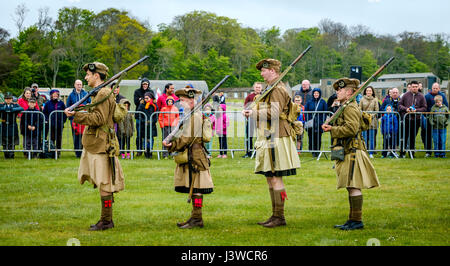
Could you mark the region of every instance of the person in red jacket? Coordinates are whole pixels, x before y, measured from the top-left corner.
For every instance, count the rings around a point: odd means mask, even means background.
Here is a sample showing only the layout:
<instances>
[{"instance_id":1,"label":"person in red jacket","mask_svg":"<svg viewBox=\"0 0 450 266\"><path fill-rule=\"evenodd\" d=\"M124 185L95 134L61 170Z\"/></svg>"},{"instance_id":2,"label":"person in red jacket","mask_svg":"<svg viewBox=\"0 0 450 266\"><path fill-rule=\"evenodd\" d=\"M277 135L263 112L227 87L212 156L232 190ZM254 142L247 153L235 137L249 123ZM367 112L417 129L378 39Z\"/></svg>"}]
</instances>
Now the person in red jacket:
<instances>
[{"instance_id":1,"label":"person in red jacket","mask_svg":"<svg viewBox=\"0 0 450 266\"><path fill-rule=\"evenodd\" d=\"M168 97L172 97L174 99L174 103L175 102L179 101L179 98L175 95L174 91L175 91L174 85L171 83L169 83L165 85L164 93L158 97L156 104L157 104L159 110L163 110L161 109L166 106L166 100Z\"/></svg>"},{"instance_id":2,"label":"person in red jacket","mask_svg":"<svg viewBox=\"0 0 450 266\"><path fill-rule=\"evenodd\" d=\"M174 106L175 101L173 97L169 96L166 100L166 106L164 107L160 110L159 119L159 123L162 130L162 140L164 140L171 132L174 127L178 124L179 118L179 113L178 108ZM166 160L168 157L168 152L163 152L163 156ZM166 146L164 149L167 150Z\"/></svg>"}]
</instances>

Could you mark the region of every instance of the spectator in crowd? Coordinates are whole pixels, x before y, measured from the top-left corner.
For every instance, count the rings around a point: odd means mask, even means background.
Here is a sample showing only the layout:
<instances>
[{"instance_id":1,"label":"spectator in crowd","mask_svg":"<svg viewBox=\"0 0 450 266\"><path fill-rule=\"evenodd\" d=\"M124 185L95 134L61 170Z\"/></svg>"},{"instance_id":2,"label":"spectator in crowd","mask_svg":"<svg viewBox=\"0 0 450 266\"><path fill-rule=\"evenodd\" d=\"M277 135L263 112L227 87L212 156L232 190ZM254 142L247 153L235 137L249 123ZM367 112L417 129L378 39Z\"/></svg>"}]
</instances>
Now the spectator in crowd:
<instances>
[{"instance_id":1,"label":"spectator in crowd","mask_svg":"<svg viewBox=\"0 0 450 266\"><path fill-rule=\"evenodd\" d=\"M305 113L304 114L305 109L304 105L302 103L302 99L303 99L300 95L296 95L294 98L294 102L297 106L298 114L297 121L301 121L304 126L306 120ZM301 149L302 151L303 143L303 132L301 135L297 135L296 138L296 149L298 150L298 154L300 154Z\"/></svg>"},{"instance_id":2,"label":"spectator in crowd","mask_svg":"<svg viewBox=\"0 0 450 266\"><path fill-rule=\"evenodd\" d=\"M52 112L60 110L64 111L66 107L63 101L59 100L60 92L56 89L52 89L50 92L50 100L45 104L43 112L46 118L49 123L50 139L53 143L57 150L61 149L62 145L62 136L64 125L67 119L66 113L62 112L56 112L52 114ZM48 131L46 131L46 138L48 134ZM60 153L59 151L57 157Z\"/></svg>"},{"instance_id":3,"label":"spectator in crowd","mask_svg":"<svg viewBox=\"0 0 450 266\"><path fill-rule=\"evenodd\" d=\"M432 128L429 121L426 116L422 116L421 138L424 145L425 150L427 150L425 157L430 157L431 155L432 143ZM427 105L427 112L431 112L431 109L434 107L435 103L435 97L439 95L440 96L442 97L442 104L448 107L448 102L446 97L444 93L440 91L440 84L436 82L432 84L432 88L430 92L425 95L425 97Z\"/></svg>"},{"instance_id":4,"label":"spectator in crowd","mask_svg":"<svg viewBox=\"0 0 450 266\"><path fill-rule=\"evenodd\" d=\"M121 103L119 102L123 99L126 99L126 97L120 94L120 84L118 84L116 83L118 82L114 82L112 83L110 88L113 89L115 86L114 92L113 92L115 95L116 99L116 103ZM116 85L117 84L117 87L115 87Z\"/></svg>"},{"instance_id":5,"label":"spectator in crowd","mask_svg":"<svg viewBox=\"0 0 450 266\"><path fill-rule=\"evenodd\" d=\"M393 88L389 90L389 95L384 100L380 108L380 110L386 110L386 106L389 105L391 105L393 113L394 112L398 112L398 106L400 98L399 97L399 92L398 88L394 88L396 87Z\"/></svg>"},{"instance_id":6,"label":"spectator in crowd","mask_svg":"<svg viewBox=\"0 0 450 266\"><path fill-rule=\"evenodd\" d=\"M400 97L401 99L405 93L410 91L411 89L411 82L408 82L407 85L407 89L406 87L407 91L406 92L401 94Z\"/></svg>"},{"instance_id":7,"label":"spectator in crowd","mask_svg":"<svg viewBox=\"0 0 450 266\"><path fill-rule=\"evenodd\" d=\"M162 140L164 140L172 131L177 125L179 121L179 112L178 108L174 106L175 101L173 97L169 96L167 97L166 98L166 102L160 111L162 113L160 113L158 118L160 126L162 133ZM168 157L168 152L163 152L163 156L166 160ZM163 149L167 151L167 147L163 146Z\"/></svg>"},{"instance_id":8,"label":"spectator in crowd","mask_svg":"<svg viewBox=\"0 0 450 266\"><path fill-rule=\"evenodd\" d=\"M329 105L328 111L333 113L334 114L340 107L340 101L336 98L335 98L331 105L330 107Z\"/></svg>"},{"instance_id":9,"label":"spectator in crowd","mask_svg":"<svg viewBox=\"0 0 450 266\"><path fill-rule=\"evenodd\" d=\"M338 94L334 93L328 98L327 103L328 111L331 111L333 108L333 104L336 105L335 103L337 98L337 95ZM339 102L338 100L337 102Z\"/></svg>"},{"instance_id":10,"label":"spectator in crowd","mask_svg":"<svg viewBox=\"0 0 450 266\"><path fill-rule=\"evenodd\" d=\"M137 111L143 112L147 116L147 120L143 119L140 120L140 133L141 137L145 137L145 158L152 158L152 154L151 150L153 149L154 139L157 135L157 131L156 124L158 120L158 115L151 115L158 111L155 98L153 91L147 91L144 96L144 103L140 104Z\"/></svg>"},{"instance_id":11,"label":"spectator in crowd","mask_svg":"<svg viewBox=\"0 0 450 266\"><path fill-rule=\"evenodd\" d=\"M72 129L72 134L75 152L76 157L79 158L81 157L81 151L83 148L81 140L82 139L82 135L81 126L78 124L73 123L73 117L69 117ZM74 83L74 89L69 95L66 102L66 106L69 107L79 101L84 97L88 94L87 93L83 88L83 84L81 80L76 80ZM91 103L91 99L89 97L87 100L82 103L84 105ZM78 128L75 130L74 126Z\"/></svg>"},{"instance_id":12,"label":"spectator in crowd","mask_svg":"<svg viewBox=\"0 0 450 266\"><path fill-rule=\"evenodd\" d=\"M43 107L44 105L48 100L45 96L40 94L39 91L38 85L37 83L33 83L31 86L32 95L36 98L38 109L39 110L43 110Z\"/></svg>"},{"instance_id":13,"label":"spectator in crowd","mask_svg":"<svg viewBox=\"0 0 450 266\"><path fill-rule=\"evenodd\" d=\"M217 135L219 139L219 144L220 150L219 154L217 158L227 158L227 129L229 125L229 119L226 114L226 105L224 104L220 104L220 106L217 112L216 113L216 121L215 128Z\"/></svg>"},{"instance_id":14,"label":"spectator in crowd","mask_svg":"<svg viewBox=\"0 0 450 266\"><path fill-rule=\"evenodd\" d=\"M313 120L312 127L306 128L308 132L309 146L309 150L312 151L312 157L317 157L321 148L321 143L322 135L323 131L321 126L324 122L326 118L326 113L314 113L317 112L327 112L327 104L325 100L321 98L321 91L319 88L315 88L312 92L313 97L305 105L305 111L310 112L315 112L313 113L306 113L306 121L305 126L309 120Z\"/></svg>"},{"instance_id":15,"label":"spectator in crowd","mask_svg":"<svg viewBox=\"0 0 450 266\"><path fill-rule=\"evenodd\" d=\"M219 103L222 104L226 104L226 98L223 91L222 90L219 94Z\"/></svg>"},{"instance_id":16,"label":"spectator in crowd","mask_svg":"<svg viewBox=\"0 0 450 266\"><path fill-rule=\"evenodd\" d=\"M17 103L25 110L28 110L29 107L28 102L30 98L31 98L33 94L32 93L31 88L25 88L22 95L19 98ZM35 108L37 110L41 110L37 104ZM19 114L18 117L20 118L22 115L23 114Z\"/></svg>"},{"instance_id":17,"label":"spectator in crowd","mask_svg":"<svg viewBox=\"0 0 450 266\"><path fill-rule=\"evenodd\" d=\"M140 88L136 89L134 93L134 103L136 107L137 112L140 105L145 105L144 94L152 90L149 89L150 83L150 81L146 78L142 78ZM145 129L140 130L140 125L145 123L145 116L139 113L135 113L136 125L136 149L139 150L143 150L144 136L145 135L141 135L141 132L145 132ZM136 156L141 156L143 152L137 152ZM150 120L150 117L146 118Z\"/></svg>"},{"instance_id":18,"label":"spectator in crowd","mask_svg":"<svg viewBox=\"0 0 450 266\"><path fill-rule=\"evenodd\" d=\"M254 133L255 131L255 120L251 117L247 117L245 123L246 127L245 128L245 140L246 154L241 158L247 158L251 157L253 148L253 139L255 135ZM255 82L253 85L253 89L254 91L248 95L245 99L244 104L244 109L245 109L254 101L257 96L261 94L263 84L260 82Z\"/></svg>"},{"instance_id":19,"label":"spectator in crowd","mask_svg":"<svg viewBox=\"0 0 450 266\"><path fill-rule=\"evenodd\" d=\"M211 122L212 132L211 140L209 142L205 142L205 147L208 154L207 158L211 158L212 154L211 154L213 139L215 129L216 119L216 118L213 112L212 111L212 107L209 103L204 106L204 115L209 118Z\"/></svg>"},{"instance_id":20,"label":"spectator in crowd","mask_svg":"<svg viewBox=\"0 0 450 266\"><path fill-rule=\"evenodd\" d=\"M214 105L215 106L219 106L220 104L220 98L218 94L219 93L214 93L213 98L212 96L213 105L213 109L211 110L215 111Z\"/></svg>"},{"instance_id":21,"label":"spectator in crowd","mask_svg":"<svg viewBox=\"0 0 450 266\"><path fill-rule=\"evenodd\" d=\"M118 137L121 154L122 159L125 159L125 153L127 160L131 158L130 154L131 146L131 138L133 135L134 131L134 127L133 114L128 112L124 119L117 124L117 137ZM132 103L125 98L122 98L119 103L121 104L125 104L126 107L129 112Z\"/></svg>"},{"instance_id":22,"label":"spectator in crowd","mask_svg":"<svg viewBox=\"0 0 450 266\"><path fill-rule=\"evenodd\" d=\"M446 154L444 151L446 148L446 143L447 129L449 121L449 113L448 115L449 110L447 106L442 103L444 98L440 95L436 95L434 98L435 103L430 111L434 114L430 114L428 119L430 124L432 128L432 132L434 145L434 150L435 150L434 154L436 158L446 158Z\"/></svg>"},{"instance_id":23,"label":"spectator in crowd","mask_svg":"<svg viewBox=\"0 0 450 266\"><path fill-rule=\"evenodd\" d=\"M415 149L415 141L418 130L420 126L421 115L415 114L417 112L425 112L427 109L427 105L426 100L422 93L418 92L419 85L417 81L411 81L410 91L406 92L400 100L399 105L399 111L404 121L405 125L404 139L406 148L412 151ZM401 157L405 158L405 151L402 150ZM414 157L414 152L412 152L410 156Z\"/></svg>"},{"instance_id":24,"label":"spectator in crowd","mask_svg":"<svg viewBox=\"0 0 450 266\"><path fill-rule=\"evenodd\" d=\"M379 112L379 103L377 98L374 94L373 87L369 86L365 88L363 93L363 97L360 102L359 106L362 111L371 112ZM369 155L370 158L373 158L373 154L375 149L375 140L377 133L378 123L377 114L371 114L372 118L371 126L369 126L369 130L361 132L366 143L366 147L368 147Z\"/></svg>"},{"instance_id":25,"label":"spectator in crowd","mask_svg":"<svg viewBox=\"0 0 450 266\"><path fill-rule=\"evenodd\" d=\"M30 158L38 157L36 151L39 150L43 129L44 124L44 120L39 111L35 109L36 101L35 97L31 97L28 101L29 107L27 111L23 115L21 121L22 121L21 126L21 132L23 132L24 138L24 142L23 144L25 152L25 156L29 155Z\"/></svg>"},{"instance_id":26,"label":"spectator in crowd","mask_svg":"<svg viewBox=\"0 0 450 266\"><path fill-rule=\"evenodd\" d=\"M173 103L178 102L179 100L179 99L175 94L175 89L173 84L171 83L167 83L169 84L166 84L164 89L164 93L159 96L157 100L157 106L159 110L162 110L163 107L167 106L167 98L170 97L173 99Z\"/></svg>"},{"instance_id":27,"label":"spectator in crowd","mask_svg":"<svg viewBox=\"0 0 450 266\"><path fill-rule=\"evenodd\" d=\"M383 137L383 144L382 159L388 156L392 158L394 155L398 142L398 136L397 138L399 124L397 116L393 112L392 114L393 109L392 105L387 105L385 111L387 112L381 119L381 130Z\"/></svg>"},{"instance_id":28,"label":"spectator in crowd","mask_svg":"<svg viewBox=\"0 0 450 266\"><path fill-rule=\"evenodd\" d=\"M295 96L300 95L302 98L302 103L306 103L313 98L311 84L310 86L310 81L305 79L305 80L302 81L300 90L296 92L295 91L294 97L295 99Z\"/></svg>"},{"instance_id":29,"label":"spectator in crowd","mask_svg":"<svg viewBox=\"0 0 450 266\"><path fill-rule=\"evenodd\" d=\"M18 128L16 120L17 116L21 112L25 109L18 104L12 102L13 96L10 92L6 92L4 96L4 103L0 103L0 107L1 137L1 142L3 147L5 159L14 159L14 150L16 145L19 145L19 139Z\"/></svg>"}]
</instances>

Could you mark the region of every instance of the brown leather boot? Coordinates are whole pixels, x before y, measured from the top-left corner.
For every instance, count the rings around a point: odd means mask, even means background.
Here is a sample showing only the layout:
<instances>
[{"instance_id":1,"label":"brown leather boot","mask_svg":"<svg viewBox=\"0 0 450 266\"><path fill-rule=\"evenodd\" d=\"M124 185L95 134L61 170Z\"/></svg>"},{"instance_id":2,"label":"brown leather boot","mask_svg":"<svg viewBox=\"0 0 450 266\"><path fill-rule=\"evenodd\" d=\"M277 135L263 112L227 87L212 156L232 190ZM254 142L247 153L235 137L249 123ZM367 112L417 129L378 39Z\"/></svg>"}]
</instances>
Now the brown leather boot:
<instances>
[{"instance_id":1,"label":"brown leather boot","mask_svg":"<svg viewBox=\"0 0 450 266\"><path fill-rule=\"evenodd\" d=\"M179 227L181 227L189 223L192 219L192 217L190 217L187 221L183 222L178 222L177 225Z\"/></svg>"},{"instance_id":2,"label":"brown leather boot","mask_svg":"<svg viewBox=\"0 0 450 266\"><path fill-rule=\"evenodd\" d=\"M286 225L286 221L285 221L284 217L274 217L270 222L263 225L263 226L268 228L272 228L280 226L284 226Z\"/></svg>"},{"instance_id":3,"label":"brown leather boot","mask_svg":"<svg viewBox=\"0 0 450 266\"><path fill-rule=\"evenodd\" d=\"M284 207L285 199L287 199L287 196L284 188L281 190L274 190L274 204L275 202L274 208L274 212L272 220L270 222L263 224L264 227L271 228L281 226L285 226L286 222L284 216Z\"/></svg>"},{"instance_id":4,"label":"brown leather boot","mask_svg":"<svg viewBox=\"0 0 450 266\"><path fill-rule=\"evenodd\" d=\"M177 226L182 229L189 229L195 227L203 227L202 213L203 195L192 195L192 204L193 210L192 208L191 216L186 222L182 223L177 223Z\"/></svg>"},{"instance_id":5,"label":"brown leather boot","mask_svg":"<svg viewBox=\"0 0 450 266\"><path fill-rule=\"evenodd\" d=\"M99 220L96 225L91 225L91 228L90 226L89 231L99 231L109 229L114 227L114 224L112 220L110 221L105 221Z\"/></svg>"},{"instance_id":6,"label":"brown leather boot","mask_svg":"<svg viewBox=\"0 0 450 266\"><path fill-rule=\"evenodd\" d=\"M101 199L102 208L101 217L99 221L94 225L90 225L89 231L93 231L104 230L109 229L114 227L114 224L112 220L112 204L114 200L112 195L108 195L110 196L102 196Z\"/></svg>"},{"instance_id":7,"label":"brown leather boot","mask_svg":"<svg viewBox=\"0 0 450 266\"><path fill-rule=\"evenodd\" d=\"M196 218L193 218L189 220L189 222L184 225L179 227L181 229L190 229L196 227L198 227L203 228L204 224L203 225L203 221L200 217L200 219Z\"/></svg>"}]
</instances>

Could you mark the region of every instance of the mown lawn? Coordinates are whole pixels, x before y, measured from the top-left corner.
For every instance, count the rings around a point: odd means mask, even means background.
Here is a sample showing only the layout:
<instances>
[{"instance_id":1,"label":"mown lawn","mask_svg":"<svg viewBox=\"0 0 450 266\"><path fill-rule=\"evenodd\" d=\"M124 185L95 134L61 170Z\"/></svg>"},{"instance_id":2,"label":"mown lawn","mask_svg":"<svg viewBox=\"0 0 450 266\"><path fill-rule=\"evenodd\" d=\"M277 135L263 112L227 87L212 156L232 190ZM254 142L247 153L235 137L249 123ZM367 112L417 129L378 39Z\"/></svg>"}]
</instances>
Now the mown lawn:
<instances>
[{"instance_id":1,"label":"mown lawn","mask_svg":"<svg viewBox=\"0 0 450 266\"><path fill-rule=\"evenodd\" d=\"M9 161L0 158L0 245L65 245L70 238L77 238L82 245L177 245L181 246L214 245L255 245L259 246L274 245L343 245L356 246L365 245L369 239L376 238L383 245L449 245L450 205L450 159L373 159L382 187L364 191L363 219L366 226L364 230L349 232L334 229L332 225L346 221L348 213L347 191L337 190L333 162L323 158L319 161L312 160L309 154L301 155L302 165L296 177L285 178L288 197L286 208L287 226L273 229L263 228L255 223L270 216L270 200L266 183L263 177L253 174L254 160L242 159L239 152L234 159L212 159L212 173L215 186L214 194L205 196L204 218L206 226L202 229L181 230L176 227L176 223L189 217L191 206L186 203L187 195L173 192L173 173L175 165L172 160L150 160L139 157L133 160L121 160L126 178L126 189L115 196L114 214L115 228L102 232L91 232L86 229L98 220L100 212L99 193L88 184L80 185L76 178L79 161L70 153L63 153L61 160L41 159L26 160L21 153L16 153L16 159Z\"/></svg>"}]
</instances>

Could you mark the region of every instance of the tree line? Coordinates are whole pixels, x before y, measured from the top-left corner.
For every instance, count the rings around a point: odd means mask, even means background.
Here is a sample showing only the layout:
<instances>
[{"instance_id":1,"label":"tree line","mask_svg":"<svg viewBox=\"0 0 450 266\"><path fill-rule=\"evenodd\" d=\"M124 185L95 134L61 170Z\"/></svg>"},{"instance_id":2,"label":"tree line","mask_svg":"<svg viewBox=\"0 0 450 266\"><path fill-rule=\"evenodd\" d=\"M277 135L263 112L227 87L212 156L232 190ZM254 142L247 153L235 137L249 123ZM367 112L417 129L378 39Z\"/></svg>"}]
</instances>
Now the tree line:
<instances>
[{"instance_id":1,"label":"tree line","mask_svg":"<svg viewBox=\"0 0 450 266\"><path fill-rule=\"evenodd\" d=\"M195 11L174 17L170 24L159 24L154 31L149 24L135 18L127 11L109 8L97 13L89 10L72 7L61 8L55 21L48 14L48 8L40 8L37 23L24 29L23 22L27 10L25 5L20 5L16 8L15 21L20 33L12 39L8 32L0 26L0 88L2 92L11 91L16 95L36 81L41 87L72 87L74 80L84 78L82 67L86 62L101 61L110 68L110 73L116 73L145 55L151 58L136 68L127 75L126 79L136 79L142 77L159 80L205 80L210 88L228 74L232 76L223 87L249 87L261 78L254 65L261 59L269 57L279 59L285 67L310 44L313 48L285 78L290 84L298 84L305 78L317 83L321 78L337 78L349 75L350 66L358 65L363 67L362 79L367 78L391 56L397 57L385 73L433 72L442 79L448 79L450 63L449 35L445 33L426 35L416 32L405 32L395 35L376 35L363 25L349 26L326 19L321 20L316 27L290 29L282 33L277 26L267 29L255 29L242 26L237 20L203 11Z\"/></svg>"}]
</instances>

